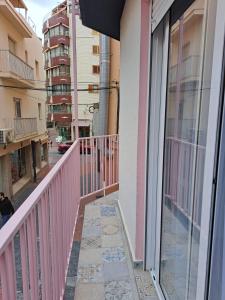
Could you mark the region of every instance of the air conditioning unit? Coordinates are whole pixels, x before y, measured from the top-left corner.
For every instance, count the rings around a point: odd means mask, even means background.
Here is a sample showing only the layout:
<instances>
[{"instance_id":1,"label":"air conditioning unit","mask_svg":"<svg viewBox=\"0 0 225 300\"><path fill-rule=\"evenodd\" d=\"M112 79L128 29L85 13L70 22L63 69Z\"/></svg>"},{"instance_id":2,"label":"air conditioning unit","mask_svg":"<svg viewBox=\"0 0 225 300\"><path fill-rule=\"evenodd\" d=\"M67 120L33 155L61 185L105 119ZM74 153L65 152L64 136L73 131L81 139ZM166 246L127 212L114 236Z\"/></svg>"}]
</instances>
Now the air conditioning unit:
<instances>
[{"instance_id":1,"label":"air conditioning unit","mask_svg":"<svg viewBox=\"0 0 225 300\"><path fill-rule=\"evenodd\" d=\"M8 144L13 142L13 130L11 129L0 129L0 144Z\"/></svg>"}]
</instances>

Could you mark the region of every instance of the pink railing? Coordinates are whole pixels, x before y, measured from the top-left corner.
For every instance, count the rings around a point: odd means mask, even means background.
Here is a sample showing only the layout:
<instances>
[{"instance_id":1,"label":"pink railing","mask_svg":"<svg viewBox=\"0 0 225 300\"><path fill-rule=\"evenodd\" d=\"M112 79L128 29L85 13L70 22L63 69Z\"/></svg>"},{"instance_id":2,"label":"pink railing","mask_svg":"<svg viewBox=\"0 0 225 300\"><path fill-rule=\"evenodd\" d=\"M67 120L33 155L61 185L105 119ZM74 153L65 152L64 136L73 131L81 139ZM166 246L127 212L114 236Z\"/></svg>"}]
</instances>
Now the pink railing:
<instances>
[{"instance_id":1,"label":"pink railing","mask_svg":"<svg viewBox=\"0 0 225 300\"><path fill-rule=\"evenodd\" d=\"M205 147L200 145L199 145L175 138L166 138L166 160L167 164L165 166L165 184L164 191L166 198L170 199L177 209L181 212L198 228L199 228L201 221L202 193L205 155ZM193 181L193 176L195 176L195 181Z\"/></svg>"},{"instance_id":2,"label":"pink railing","mask_svg":"<svg viewBox=\"0 0 225 300\"><path fill-rule=\"evenodd\" d=\"M50 172L9 221L0 231L0 300L16 300L19 296L23 299L46 300L63 298L66 277L78 210L80 198L80 149L79 142L76 142Z\"/></svg>"},{"instance_id":3,"label":"pink railing","mask_svg":"<svg viewBox=\"0 0 225 300\"><path fill-rule=\"evenodd\" d=\"M86 138L81 138L80 141L81 165L81 197L100 191L118 184L119 180L118 172L119 160L119 135L112 135L110 136L105 136Z\"/></svg>"},{"instance_id":4,"label":"pink railing","mask_svg":"<svg viewBox=\"0 0 225 300\"><path fill-rule=\"evenodd\" d=\"M80 199L90 194L100 191L118 184L118 175L119 141L118 135L95 137L81 139L73 144L71 147L24 203L0 231L0 300L16 300L17 298L39 300L63 299L66 277L79 207Z\"/></svg>"}]
</instances>

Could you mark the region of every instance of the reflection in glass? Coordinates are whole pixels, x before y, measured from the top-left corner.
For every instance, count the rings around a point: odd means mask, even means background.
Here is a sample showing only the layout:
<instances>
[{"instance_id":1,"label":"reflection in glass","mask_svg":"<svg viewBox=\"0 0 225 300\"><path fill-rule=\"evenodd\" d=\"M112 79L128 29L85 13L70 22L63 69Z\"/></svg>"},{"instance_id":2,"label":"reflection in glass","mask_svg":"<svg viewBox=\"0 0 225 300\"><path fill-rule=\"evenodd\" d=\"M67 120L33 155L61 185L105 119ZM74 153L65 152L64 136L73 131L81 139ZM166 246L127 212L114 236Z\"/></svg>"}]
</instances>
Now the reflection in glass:
<instances>
[{"instance_id":1,"label":"reflection in glass","mask_svg":"<svg viewBox=\"0 0 225 300\"><path fill-rule=\"evenodd\" d=\"M202 71L204 31L205 1L200 0L194 2L188 9L170 29L170 44L169 71L167 100L165 146L164 163L164 177L162 211L161 253L160 264L160 284L167 298L173 300L196 299L196 294L198 266L199 241L201 226L202 194L208 114L208 100L202 98Z\"/></svg>"}]
</instances>

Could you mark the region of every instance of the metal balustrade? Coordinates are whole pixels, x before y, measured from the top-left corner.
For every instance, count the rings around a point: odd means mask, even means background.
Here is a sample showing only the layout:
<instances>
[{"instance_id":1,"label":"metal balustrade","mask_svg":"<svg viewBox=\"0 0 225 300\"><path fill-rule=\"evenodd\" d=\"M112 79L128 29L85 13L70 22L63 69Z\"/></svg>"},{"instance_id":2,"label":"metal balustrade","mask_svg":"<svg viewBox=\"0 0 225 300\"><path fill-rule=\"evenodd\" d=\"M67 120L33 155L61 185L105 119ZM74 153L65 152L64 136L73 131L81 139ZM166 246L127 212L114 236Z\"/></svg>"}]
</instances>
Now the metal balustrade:
<instances>
[{"instance_id":1,"label":"metal balustrade","mask_svg":"<svg viewBox=\"0 0 225 300\"><path fill-rule=\"evenodd\" d=\"M165 197L169 199L172 203L187 219L192 220L194 225L199 228L201 221L201 212L202 190L203 186L202 184L204 172L205 147L201 145L197 145L193 143L171 137L166 139L166 161L168 162L165 167ZM194 182L192 179L195 173L195 185L193 186Z\"/></svg>"},{"instance_id":2,"label":"metal balustrade","mask_svg":"<svg viewBox=\"0 0 225 300\"><path fill-rule=\"evenodd\" d=\"M37 118L18 118L14 119L14 138L17 139L23 138L30 135L35 134L38 132L37 125Z\"/></svg>"},{"instance_id":3,"label":"metal balustrade","mask_svg":"<svg viewBox=\"0 0 225 300\"><path fill-rule=\"evenodd\" d=\"M81 138L80 141L81 165L81 196L83 197L88 194L95 193L104 189L111 186L118 184L119 180L118 170L119 162L119 135L112 135L110 136L104 136L88 138Z\"/></svg>"},{"instance_id":4,"label":"metal balustrade","mask_svg":"<svg viewBox=\"0 0 225 300\"><path fill-rule=\"evenodd\" d=\"M31 81L34 80L34 72L33 68L26 63L21 59L9 51L7 50L0 50L0 72L8 73L11 73L19 77L20 79L25 80ZM1 73L0 74L1 77Z\"/></svg>"},{"instance_id":5,"label":"metal balustrade","mask_svg":"<svg viewBox=\"0 0 225 300\"><path fill-rule=\"evenodd\" d=\"M79 208L79 204L83 197L108 187L113 187L118 181L119 139L117 135L109 136L86 138L81 139L75 142L34 191L0 231L0 300L13 300L19 297L25 300L30 299L36 300L63 299L67 272L74 234Z\"/></svg>"}]
</instances>

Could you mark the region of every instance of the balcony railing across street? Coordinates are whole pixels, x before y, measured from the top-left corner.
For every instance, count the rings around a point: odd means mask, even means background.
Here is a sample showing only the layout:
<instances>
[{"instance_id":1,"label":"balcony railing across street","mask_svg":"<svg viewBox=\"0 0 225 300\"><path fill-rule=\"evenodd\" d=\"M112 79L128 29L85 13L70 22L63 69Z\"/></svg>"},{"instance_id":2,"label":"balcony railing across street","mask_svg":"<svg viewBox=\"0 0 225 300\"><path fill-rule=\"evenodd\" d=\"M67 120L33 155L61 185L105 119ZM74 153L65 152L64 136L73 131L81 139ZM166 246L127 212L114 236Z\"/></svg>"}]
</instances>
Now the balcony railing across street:
<instances>
[{"instance_id":1,"label":"balcony railing across street","mask_svg":"<svg viewBox=\"0 0 225 300\"><path fill-rule=\"evenodd\" d=\"M76 141L35 190L1 230L0 231L0 300L17 299L18 294L24 299L42 300L57 299L63 299L68 264L71 251L75 227L77 219L80 200L91 193L103 190L107 187L111 187L118 183L118 162L119 142L118 135L93 138L81 139L80 141Z\"/></svg>"},{"instance_id":2,"label":"balcony railing across street","mask_svg":"<svg viewBox=\"0 0 225 300\"><path fill-rule=\"evenodd\" d=\"M21 59L9 51L7 50L0 50L0 72L11 73L12 73L19 77L20 79L25 80L34 80L34 71L32 67L27 64Z\"/></svg>"},{"instance_id":3,"label":"balcony railing across street","mask_svg":"<svg viewBox=\"0 0 225 300\"><path fill-rule=\"evenodd\" d=\"M15 139L19 139L33 134L37 133L38 129L37 128L37 118L18 118L14 119L14 137Z\"/></svg>"}]
</instances>

